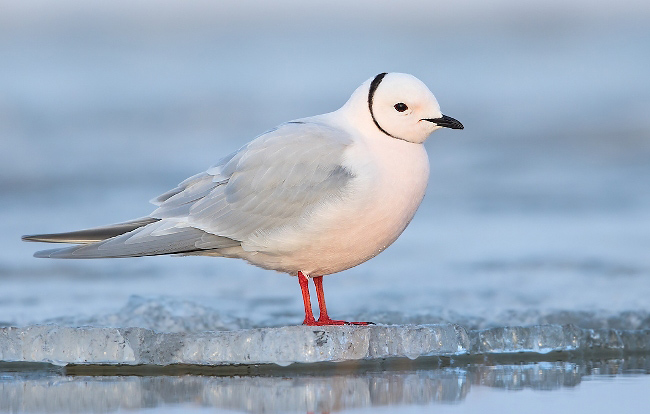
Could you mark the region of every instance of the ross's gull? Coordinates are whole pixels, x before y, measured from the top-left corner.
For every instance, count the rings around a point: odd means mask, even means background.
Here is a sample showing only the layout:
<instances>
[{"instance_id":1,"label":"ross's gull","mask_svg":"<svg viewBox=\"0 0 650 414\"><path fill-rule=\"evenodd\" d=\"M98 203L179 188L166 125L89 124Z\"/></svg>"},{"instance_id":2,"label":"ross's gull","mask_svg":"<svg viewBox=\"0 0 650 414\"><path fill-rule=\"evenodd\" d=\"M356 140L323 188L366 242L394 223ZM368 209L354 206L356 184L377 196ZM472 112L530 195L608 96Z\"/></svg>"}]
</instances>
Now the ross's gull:
<instances>
[{"instance_id":1,"label":"ross's gull","mask_svg":"<svg viewBox=\"0 0 650 414\"><path fill-rule=\"evenodd\" d=\"M323 293L322 276L342 271L369 260L393 243L411 221L424 196L429 174L428 156L422 144L432 132L442 127L462 130L463 125L453 118L443 115L434 96L422 82L411 75L398 73L382 73L363 83L340 109L330 113L287 122L259 136L206 171L189 178L151 202L159 207L147 217L113 225L66 233L23 236L23 240L76 244L75 246L37 252L36 257L63 258L93 258L126 257L175 254L241 258L257 266L298 276L304 300L306 325L340 325L348 322L329 319ZM313 317L307 279L312 277L317 293L320 313L318 321Z\"/></svg>"}]
</instances>

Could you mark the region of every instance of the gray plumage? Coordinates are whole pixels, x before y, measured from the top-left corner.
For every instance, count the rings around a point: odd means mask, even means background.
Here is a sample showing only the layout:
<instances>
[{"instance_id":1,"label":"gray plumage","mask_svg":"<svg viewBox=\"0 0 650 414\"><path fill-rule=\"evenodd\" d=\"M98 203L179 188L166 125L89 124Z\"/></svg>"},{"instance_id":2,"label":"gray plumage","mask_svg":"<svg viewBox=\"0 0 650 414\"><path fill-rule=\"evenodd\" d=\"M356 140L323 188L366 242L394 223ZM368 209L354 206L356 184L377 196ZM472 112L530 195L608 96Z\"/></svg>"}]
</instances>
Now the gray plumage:
<instances>
[{"instance_id":1,"label":"gray plumage","mask_svg":"<svg viewBox=\"0 0 650 414\"><path fill-rule=\"evenodd\" d=\"M247 251L264 250L266 238L278 231L300 231L315 208L344 196L345 188L354 175L341 165L346 147L352 142L347 133L334 127L318 123L318 116L298 122L286 123L260 136L236 152L224 158L215 166L182 182L178 186L151 201L159 207L149 217L109 226L68 233L24 236L23 240L36 241L77 243L82 245L37 252L35 257L76 258L126 257L171 254L203 254L220 255L219 249L240 247Z\"/></svg>"},{"instance_id":2,"label":"gray plumage","mask_svg":"<svg viewBox=\"0 0 650 414\"><path fill-rule=\"evenodd\" d=\"M34 257L57 258L111 258L145 256L172 254L190 253L200 249L215 249L235 246L239 243L229 239L209 234L197 229L189 227L185 228L169 228L168 223L161 221L156 222L143 227L139 230L130 232L99 242L59 249L40 251L36 253Z\"/></svg>"}]
</instances>

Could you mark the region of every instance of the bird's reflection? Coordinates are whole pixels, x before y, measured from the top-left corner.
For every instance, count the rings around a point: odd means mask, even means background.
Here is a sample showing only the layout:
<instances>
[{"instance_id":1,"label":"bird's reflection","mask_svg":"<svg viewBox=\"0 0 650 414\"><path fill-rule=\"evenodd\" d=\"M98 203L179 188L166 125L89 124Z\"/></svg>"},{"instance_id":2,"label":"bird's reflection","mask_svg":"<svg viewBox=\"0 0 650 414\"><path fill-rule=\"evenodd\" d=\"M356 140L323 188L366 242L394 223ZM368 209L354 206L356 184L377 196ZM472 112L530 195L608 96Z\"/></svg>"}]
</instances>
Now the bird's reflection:
<instances>
[{"instance_id":1,"label":"bird's reflection","mask_svg":"<svg viewBox=\"0 0 650 414\"><path fill-rule=\"evenodd\" d=\"M59 412L66 411L107 412L128 409L152 408L186 404L196 407L220 408L246 412L333 412L345 409L382 406L420 405L462 402L474 387L490 387L511 390L554 390L577 386L585 376L602 375L613 376L627 373L650 374L650 357L631 357L624 359L569 362L565 361L494 365L490 364L471 364L420 370L336 373L326 373L320 376L318 372L260 376L216 376L196 375L174 376L62 376L56 373L0 372L0 412Z\"/></svg>"}]
</instances>

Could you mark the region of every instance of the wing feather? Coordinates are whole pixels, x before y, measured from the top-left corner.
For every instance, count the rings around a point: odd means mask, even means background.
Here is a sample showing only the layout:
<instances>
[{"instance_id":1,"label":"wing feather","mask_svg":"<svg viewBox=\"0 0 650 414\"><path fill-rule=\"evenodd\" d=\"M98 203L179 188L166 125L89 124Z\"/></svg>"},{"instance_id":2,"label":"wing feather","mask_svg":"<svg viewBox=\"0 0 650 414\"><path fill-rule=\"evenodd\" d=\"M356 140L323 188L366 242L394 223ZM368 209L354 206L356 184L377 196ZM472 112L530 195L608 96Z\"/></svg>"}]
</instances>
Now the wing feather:
<instances>
[{"instance_id":1,"label":"wing feather","mask_svg":"<svg viewBox=\"0 0 650 414\"><path fill-rule=\"evenodd\" d=\"M35 257L62 258L114 258L186 253L201 250L210 250L228 247L238 246L239 242L213 235L191 227L176 227L168 222L161 221L146 226L140 229L100 242L37 252Z\"/></svg>"},{"instance_id":2,"label":"wing feather","mask_svg":"<svg viewBox=\"0 0 650 414\"><path fill-rule=\"evenodd\" d=\"M198 254L202 251L216 252L220 249L242 246L245 250L261 250L274 232L299 231L304 227L313 211L331 201L343 197L349 181L355 176L342 165L345 150L352 142L351 137L342 130L315 122L286 123L262 135L204 172L188 178L173 189L152 200L158 207L149 217L117 225L57 235L24 236L26 240L88 243L77 246L37 252L36 257L73 258L124 257L184 253Z\"/></svg>"},{"instance_id":3,"label":"wing feather","mask_svg":"<svg viewBox=\"0 0 650 414\"><path fill-rule=\"evenodd\" d=\"M152 216L158 218L185 218L188 225L209 233L251 244L253 237L289 228L299 229L312 211L321 205L343 194L353 174L342 166L344 152L352 141L350 136L340 129L313 122L287 123L261 136L204 173L187 182L184 188L175 192L173 196L162 202ZM177 200L191 200L179 210ZM201 197L194 200L192 194L199 194L194 188L200 188Z\"/></svg>"},{"instance_id":4,"label":"wing feather","mask_svg":"<svg viewBox=\"0 0 650 414\"><path fill-rule=\"evenodd\" d=\"M131 231L151 223L157 222L158 219L147 217L138 219L127 222L70 232L49 234L31 235L22 236L22 240L27 241L57 243L72 243L81 244L92 243L108 239Z\"/></svg>"}]
</instances>

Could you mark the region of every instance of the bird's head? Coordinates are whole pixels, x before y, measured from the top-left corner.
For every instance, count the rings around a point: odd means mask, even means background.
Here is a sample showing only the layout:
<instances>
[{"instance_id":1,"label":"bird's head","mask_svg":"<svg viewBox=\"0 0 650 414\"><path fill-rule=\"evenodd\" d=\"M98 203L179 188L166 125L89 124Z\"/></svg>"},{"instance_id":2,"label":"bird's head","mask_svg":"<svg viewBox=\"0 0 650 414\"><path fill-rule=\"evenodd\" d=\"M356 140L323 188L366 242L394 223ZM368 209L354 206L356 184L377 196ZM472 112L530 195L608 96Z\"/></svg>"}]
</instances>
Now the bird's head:
<instances>
[{"instance_id":1,"label":"bird's head","mask_svg":"<svg viewBox=\"0 0 650 414\"><path fill-rule=\"evenodd\" d=\"M389 137L415 143L423 143L433 131L443 127L455 129L463 129L463 125L455 119L442 114L438 102L432 93L423 82L411 75L400 73L382 73L367 81L356 90L344 108L358 115L364 114L366 119L370 117L376 129Z\"/></svg>"}]
</instances>

